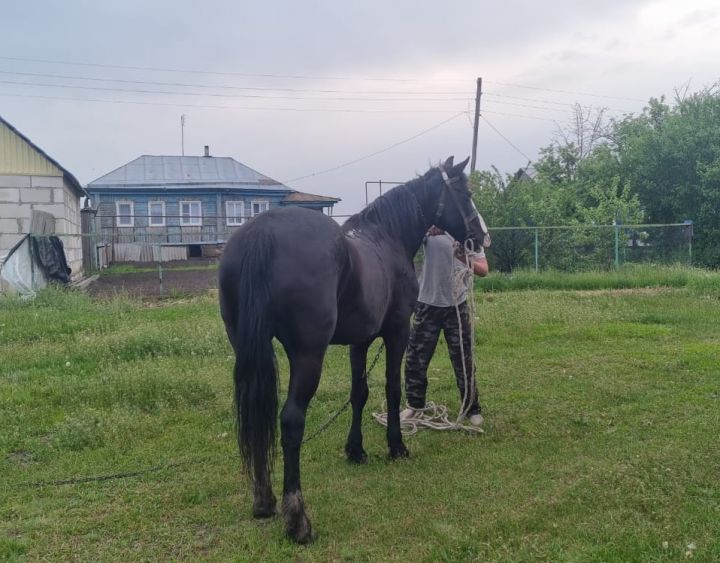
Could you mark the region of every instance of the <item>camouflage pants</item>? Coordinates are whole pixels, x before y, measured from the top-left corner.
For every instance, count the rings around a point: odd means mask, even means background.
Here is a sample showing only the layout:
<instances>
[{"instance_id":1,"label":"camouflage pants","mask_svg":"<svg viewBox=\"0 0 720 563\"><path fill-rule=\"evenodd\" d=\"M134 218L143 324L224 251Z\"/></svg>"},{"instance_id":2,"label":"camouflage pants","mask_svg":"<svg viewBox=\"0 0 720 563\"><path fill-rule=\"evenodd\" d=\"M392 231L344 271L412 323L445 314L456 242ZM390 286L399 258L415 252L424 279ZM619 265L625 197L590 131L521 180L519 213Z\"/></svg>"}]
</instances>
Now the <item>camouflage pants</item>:
<instances>
[{"instance_id":1,"label":"camouflage pants","mask_svg":"<svg viewBox=\"0 0 720 563\"><path fill-rule=\"evenodd\" d=\"M416 308L406 356L405 371L405 387L407 403L410 407L421 408L425 406L427 385L427 370L437 344L440 333L443 330L461 399L465 396L465 380L460 342L460 328L455 307L437 307L418 302ZM462 333L462 341L469 388L463 410L469 405L468 413L472 415L480 412L472 354L468 303L464 302L459 305Z\"/></svg>"}]
</instances>

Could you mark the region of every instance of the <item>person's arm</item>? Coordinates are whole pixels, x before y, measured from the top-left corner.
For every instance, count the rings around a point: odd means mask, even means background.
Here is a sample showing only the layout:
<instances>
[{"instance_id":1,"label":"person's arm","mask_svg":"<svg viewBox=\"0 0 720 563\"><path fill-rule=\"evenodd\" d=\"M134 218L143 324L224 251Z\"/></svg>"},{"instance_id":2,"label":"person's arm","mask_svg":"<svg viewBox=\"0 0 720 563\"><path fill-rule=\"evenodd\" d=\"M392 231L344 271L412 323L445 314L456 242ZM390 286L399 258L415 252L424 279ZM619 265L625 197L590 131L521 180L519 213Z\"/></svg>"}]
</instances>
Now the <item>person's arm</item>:
<instances>
[{"instance_id":1,"label":"person's arm","mask_svg":"<svg viewBox=\"0 0 720 563\"><path fill-rule=\"evenodd\" d=\"M470 263L474 274L480 277L484 277L488 274L489 270L487 259L483 248L478 253L469 253ZM464 264L466 264L466 253L464 248L460 244L456 248L455 257Z\"/></svg>"},{"instance_id":2,"label":"person's arm","mask_svg":"<svg viewBox=\"0 0 720 563\"><path fill-rule=\"evenodd\" d=\"M484 251L482 251L474 256L472 261L473 273L480 277L484 277L488 275L489 269L488 263Z\"/></svg>"}]
</instances>

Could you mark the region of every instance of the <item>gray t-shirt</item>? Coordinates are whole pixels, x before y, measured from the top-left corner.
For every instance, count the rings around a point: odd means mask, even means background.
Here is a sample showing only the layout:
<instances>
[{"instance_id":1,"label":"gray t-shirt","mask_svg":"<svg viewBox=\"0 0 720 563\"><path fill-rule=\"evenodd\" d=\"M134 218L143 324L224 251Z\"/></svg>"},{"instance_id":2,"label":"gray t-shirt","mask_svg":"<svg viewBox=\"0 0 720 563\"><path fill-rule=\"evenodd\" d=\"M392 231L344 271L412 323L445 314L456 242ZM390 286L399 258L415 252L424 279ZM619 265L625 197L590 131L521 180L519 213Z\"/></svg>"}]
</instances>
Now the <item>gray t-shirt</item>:
<instances>
[{"instance_id":1,"label":"gray t-shirt","mask_svg":"<svg viewBox=\"0 0 720 563\"><path fill-rule=\"evenodd\" d=\"M438 307L449 307L466 301L468 290L472 281L472 272L468 270L464 263L457 259L454 254L454 239L447 234L426 237L424 245L425 259L419 279L420 287L418 301L430 305ZM476 258L483 256L482 251L473 257ZM455 298L452 296L455 290Z\"/></svg>"}]
</instances>

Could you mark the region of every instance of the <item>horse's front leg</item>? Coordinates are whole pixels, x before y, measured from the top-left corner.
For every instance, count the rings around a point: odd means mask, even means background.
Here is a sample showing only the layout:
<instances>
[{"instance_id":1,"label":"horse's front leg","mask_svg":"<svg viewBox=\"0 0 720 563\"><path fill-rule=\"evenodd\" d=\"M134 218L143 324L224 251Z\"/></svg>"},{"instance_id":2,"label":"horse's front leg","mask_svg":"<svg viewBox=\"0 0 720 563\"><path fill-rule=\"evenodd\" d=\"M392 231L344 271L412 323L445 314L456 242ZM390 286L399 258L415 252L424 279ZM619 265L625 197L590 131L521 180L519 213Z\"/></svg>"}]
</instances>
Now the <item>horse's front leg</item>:
<instances>
[{"instance_id":1,"label":"horse's front leg","mask_svg":"<svg viewBox=\"0 0 720 563\"><path fill-rule=\"evenodd\" d=\"M409 328L407 322L390 329L383 338L386 346L386 398L388 410L387 417L387 437L390 457L394 459L399 458L405 458L409 456L409 452L402 439L399 416L401 396L401 363L408 342Z\"/></svg>"},{"instance_id":2,"label":"horse's front leg","mask_svg":"<svg viewBox=\"0 0 720 563\"><path fill-rule=\"evenodd\" d=\"M290 365L290 379L287 399L281 413L281 437L284 459L284 480L282 508L287 534L298 543L307 543L313 539L312 525L305 511L305 506L300 483L300 452L305 426L306 413L310 400L314 396L319 382L324 354L323 350L315 353L307 351L300 353L288 353Z\"/></svg>"},{"instance_id":3,"label":"horse's front leg","mask_svg":"<svg viewBox=\"0 0 720 563\"><path fill-rule=\"evenodd\" d=\"M352 379L352 385L350 399L352 407L352 422L345 448L348 461L355 463L366 463L367 455L363 448L362 424L362 412L368 398L368 384L365 374L367 358L367 353L370 342L350 346L350 356Z\"/></svg>"}]
</instances>

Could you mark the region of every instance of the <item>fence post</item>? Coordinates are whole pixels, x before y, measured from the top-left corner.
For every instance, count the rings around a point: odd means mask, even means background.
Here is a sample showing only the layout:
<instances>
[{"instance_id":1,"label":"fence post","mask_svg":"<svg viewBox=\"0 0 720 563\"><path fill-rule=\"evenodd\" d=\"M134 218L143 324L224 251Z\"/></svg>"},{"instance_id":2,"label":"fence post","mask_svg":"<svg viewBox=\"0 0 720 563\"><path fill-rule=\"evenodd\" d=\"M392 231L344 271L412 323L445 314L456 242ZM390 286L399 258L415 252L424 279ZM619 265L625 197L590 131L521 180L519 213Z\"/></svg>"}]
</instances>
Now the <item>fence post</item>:
<instances>
[{"instance_id":1,"label":"fence post","mask_svg":"<svg viewBox=\"0 0 720 563\"><path fill-rule=\"evenodd\" d=\"M537 274L539 267L539 245L538 228L535 228L534 245L534 255L535 267L535 271Z\"/></svg>"},{"instance_id":2,"label":"fence post","mask_svg":"<svg viewBox=\"0 0 720 563\"><path fill-rule=\"evenodd\" d=\"M616 218L614 222L615 240L615 244L614 261L615 269L619 269L619 224Z\"/></svg>"},{"instance_id":3,"label":"fence post","mask_svg":"<svg viewBox=\"0 0 720 563\"><path fill-rule=\"evenodd\" d=\"M692 240L694 235L693 220L687 219L683 221L685 226L684 231L685 231L685 235L688 241L689 265L692 266Z\"/></svg>"},{"instance_id":4,"label":"fence post","mask_svg":"<svg viewBox=\"0 0 720 563\"><path fill-rule=\"evenodd\" d=\"M159 287L159 289L161 294L164 293L163 286L162 258L161 247L160 243L157 244L158 262Z\"/></svg>"}]
</instances>

